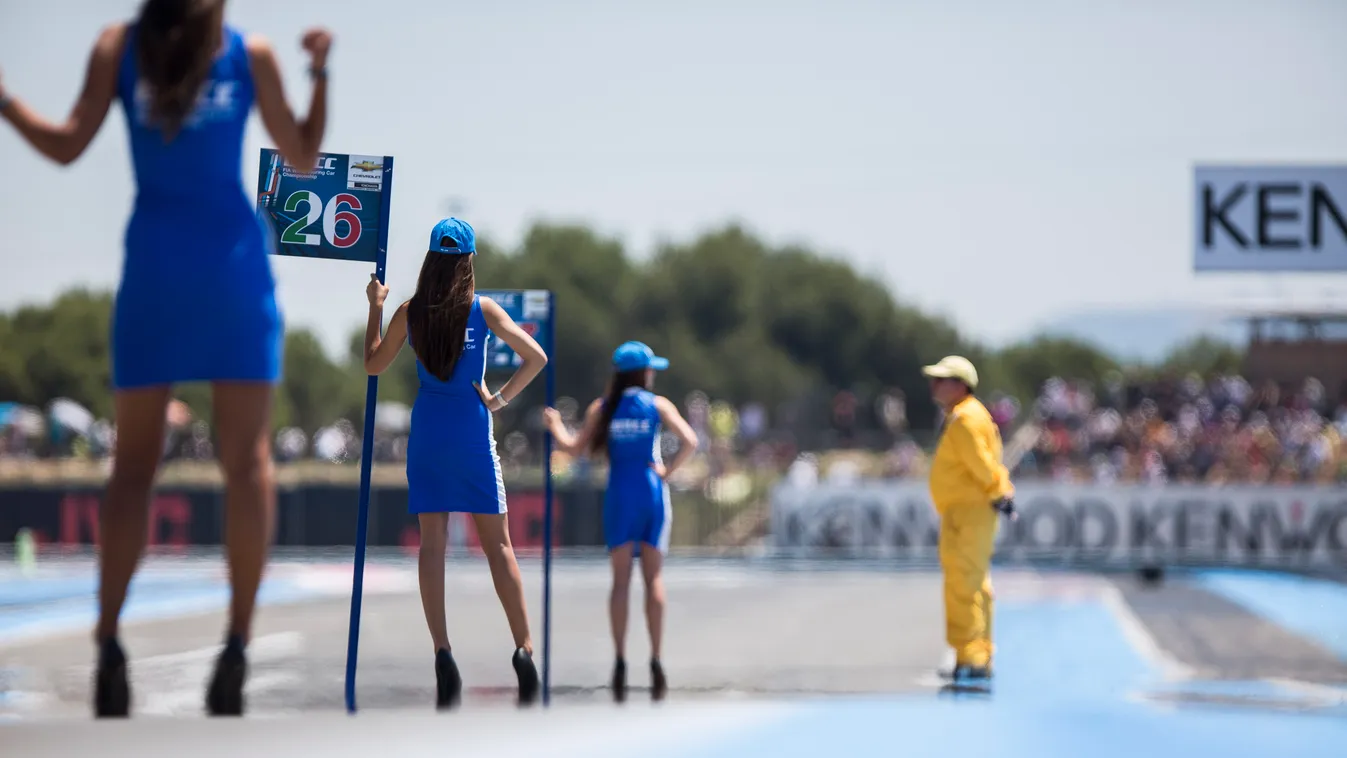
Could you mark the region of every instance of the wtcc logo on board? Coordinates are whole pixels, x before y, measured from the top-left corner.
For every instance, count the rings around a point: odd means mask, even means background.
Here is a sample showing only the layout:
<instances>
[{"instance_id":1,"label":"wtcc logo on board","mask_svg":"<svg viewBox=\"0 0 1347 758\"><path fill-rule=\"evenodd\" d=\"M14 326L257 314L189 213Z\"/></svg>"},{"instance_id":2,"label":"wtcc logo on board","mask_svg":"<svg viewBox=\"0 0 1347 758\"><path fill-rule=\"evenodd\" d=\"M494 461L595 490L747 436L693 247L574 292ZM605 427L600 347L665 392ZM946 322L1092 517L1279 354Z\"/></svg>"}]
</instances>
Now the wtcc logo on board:
<instances>
[{"instance_id":1,"label":"wtcc logo on board","mask_svg":"<svg viewBox=\"0 0 1347 758\"><path fill-rule=\"evenodd\" d=\"M316 161L312 171L303 171L296 168L287 163L283 166L282 172L285 177L290 178L312 179L319 176L325 177L334 176L338 173L338 156L332 156L320 155Z\"/></svg>"}]
</instances>

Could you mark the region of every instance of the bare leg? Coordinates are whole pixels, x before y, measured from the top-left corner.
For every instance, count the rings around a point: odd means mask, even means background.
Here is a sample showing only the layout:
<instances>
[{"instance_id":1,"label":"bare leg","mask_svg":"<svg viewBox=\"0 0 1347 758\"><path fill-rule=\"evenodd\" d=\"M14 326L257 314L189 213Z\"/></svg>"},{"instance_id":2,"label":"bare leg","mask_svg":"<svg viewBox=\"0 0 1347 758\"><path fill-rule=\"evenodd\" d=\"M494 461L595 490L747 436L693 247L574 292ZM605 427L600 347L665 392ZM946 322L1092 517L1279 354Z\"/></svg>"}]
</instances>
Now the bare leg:
<instances>
[{"instance_id":1,"label":"bare leg","mask_svg":"<svg viewBox=\"0 0 1347 758\"><path fill-rule=\"evenodd\" d=\"M148 535L148 514L150 493L159 462L163 454L165 418L170 387L118 391L115 396L115 419L117 426L113 468L100 512L100 549L99 616L95 637L100 640L115 637L119 628L119 616L126 599L128 588L144 550Z\"/></svg>"},{"instance_id":2,"label":"bare leg","mask_svg":"<svg viewBox=\"0 0 1347 758\"><path fill-rule=\"evenodd\" d=\"M645 613L651 648L651 658L657 660L661 658L663 623L666 600L662 574L663 556L656 547L644 542L641 549L640 560L645 586Z\"/></svg>"},{"instance_id":3,"label":"bare leg","mask_svg":"<svg viewBox=\"0 0 1347 758\"><path fill-rule=\"evenodd\" d=\"M630 577L632 568L634 543L629 543L610 550L610 559L612 571L612 584L609 601L611 631L617 659L625 659L625 642L629 611Z\"/></svg>"},{"instance_id":4,"label":"bare leg","mask_svg":"<svg viewBox=\"0 0 1347 758\"><path fill-rule=\"evenodd\" d=\"M232 593L229 623L229 634L240 636L245 643L250 638L257 593L263 577L275 520L275 480L270 441L271 415L274 387L266 383L221 383L213 385L214 420L219 444L218 456L226 482L226 514L225 537Z\"/></svg>"},{"instance_id":5,"label":"bare leg","mask_svg":"<svg viewBox=\"0 0 1347 758\"><path fill-rule=\"evenodd\" d=\"M146 544L149 498L156 470L163 451L165 416L169 387L119 391L115 397L115 417L118 427L113 470L100 511L99 620L94 634L99 648L93 695L94 715L100 717L129 717L131 697L125 654L116 638L119 630L119 616L125 602L129 586Z\"/></svg>"},{"instance_id":6,"label":"bare leg","mask_svg":"<svg viewBox=\"0 0 1347 758\"><path fill-rule=\"evenodd\" d=\"M447 630L445 604L445 563L447 540L448 513L425 513L418 516L420 528L420 545L418 555L418 574L421 599L427 624L436 651L450 648Z\"/></svg>"},{"instance_id":7,"label":"bare leg","mask_svg":"<svg viewBox=\"0 0 1347 758\"><path fill-rule=\"evenodd\" d=\"M533 650L528 625L526 606L521 576L509 537L507 514L473 514L474 523L492 575L494 586L507 618L516 648L523 648L531 657Z\"/></svg>"}]
</instances>

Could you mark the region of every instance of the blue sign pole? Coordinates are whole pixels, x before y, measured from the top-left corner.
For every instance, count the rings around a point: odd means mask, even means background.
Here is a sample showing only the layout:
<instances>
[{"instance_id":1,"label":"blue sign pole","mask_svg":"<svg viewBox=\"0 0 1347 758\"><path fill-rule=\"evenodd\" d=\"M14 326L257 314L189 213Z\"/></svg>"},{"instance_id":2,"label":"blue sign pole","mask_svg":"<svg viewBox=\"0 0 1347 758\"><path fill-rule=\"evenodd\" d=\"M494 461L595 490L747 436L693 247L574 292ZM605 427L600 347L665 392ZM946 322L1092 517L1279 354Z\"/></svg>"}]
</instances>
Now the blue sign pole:
<instances>
[{"instance_id":1,"label":"blue sign pole","mask_svg":"<svg viewBox=\"0 0 1347 758\"><path fill-rule=\"evenodd\" d=\"M275 149L263 148L260 154L256 209L271 231L274 255L355 261L374 263L378 282L385 282L391 197L393 157L320 153L313 166L293 167ZM372 467L374 424L377 399L377 379L371 375L368 381L361 463L361 485L357 526L346 677L346 703L348 712L355 713L355 681Z\"/></svg>"},{"instance_id":2,"label":"blue sign pole","mask_svg":"<svg viewBox=\"0 0 1347 758\"><path fill-rule=\"evenodd\" d=\"M479 290L475 294L495 300L526 333L532 335L549 358L545 368L546 406L555 406L554 346L555 342L554 316L555 312L554 293L546 290ZM543 607L541 683L542 703L547 706L550 702L551 565L554 527L552 474L551 467L552 437L544 430L543 445L544 506L543 541ZM488 342L487 370L503 370L521 365L522 359L503 341L494 338Z\"/></svg>"},{"instance_id":3,"label":"blue sign pole","mask_svg":"<svg viewBox=\"0 0 1347 758\"><path fill-rule=\"evenodd\" d=\"M551 596L551 573L553 534L552 438L550 433L544 428L543 449L544 502L543 557L543 643L542 697L544 706L550 705L550 658ZM555 293L548 293L547 321L543 326L545 339L549 350L554 352L555 340ZM546 407L555 407L554 356L550 354L546 369L545 385Z\"/></svg>"},{"instance_id":4,"label":"blue sign pole","mask_svg":"<svg viewBox=\"0 0 1347 758\"><path fill-rule=\"evenodd\" d=\"M369 376L367 384L361 463L360 491L357 520L345 685L346 710L353 715L356 711L356 680L360 624L363 590L363 575L366 555L368 520L378 383L376 376ZM383 186L380 201L382 222L379 228L375 275L381 284L385 282L391 197L393 159L386 156L383 168Z\"/></svg>"},{"instance_id":5,"label":"blue sign pole","mask_svg":"<svg viewBox=\"0 0 1347 758\"><path fill-rule=\"evenodd\" d=\"M478 290L477 295L493 299L528 333L537 341L549 358L545 368L546 406L555 407L555 327L554 322L555 310L554 293L546 290ZM543 523L543 584L541 688L543 706L550 704L551 569L554 527L553 490L551 463L553 443L551 435L544 430L543 443L544 506ZM502 341L492 340L488 349L487 368L500 370L521 365L521 358Z\"/></svg>"}]
</instances>

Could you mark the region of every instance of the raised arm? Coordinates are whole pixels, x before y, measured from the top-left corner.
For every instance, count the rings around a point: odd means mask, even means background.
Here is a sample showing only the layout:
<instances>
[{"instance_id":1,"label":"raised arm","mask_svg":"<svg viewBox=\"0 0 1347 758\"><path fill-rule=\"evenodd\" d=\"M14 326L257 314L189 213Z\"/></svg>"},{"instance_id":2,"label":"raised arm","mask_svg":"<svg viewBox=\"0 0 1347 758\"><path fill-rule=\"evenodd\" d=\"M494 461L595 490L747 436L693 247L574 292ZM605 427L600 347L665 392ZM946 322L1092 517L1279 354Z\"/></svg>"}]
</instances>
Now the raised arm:
<instances>
[{"instance_id":1,"label":"raised arm","mask_svg":"<svg viewBox=\"0 0 1347 758\"><path fill-rule=\"evenodd\" d=\"M101 128L115 96L117 79L126 36L124 23L104 28L95 44L87 66L83 88L67 119L62 124L48 121L20 101L13 98L0 83L0 104L7 102L0 110L0 114L11 123L25 140L44 156L63 165L69 165L81 156Z\"/></svg>"},{"instance_id":2,"label":"raised arm","mask_svg":"<svg viewBox=\"0 0 1347 758\"><path fill-rule=\"evenodd\" d=\"M383 305L388 293L388 287L379 282L375 274L371 274L371 280L367 288L367 298L369 302L369 308L364 346L364 366L368 375L377 376L387 369L392 363L405 343L407 334L407 303L401 304L395 312L385 333L381 334Z\"/></svg>"},{"instance_id":3,"label":"raised arm","mask_svg":"<svg viewBox=\"0 0 1347 758\"><path fill-rule=\"evenodd\" d=\"M662 476L666 478L683 465L696 451L698 443L697 435L683 417L673 402L662 396L656 396L656 407L664 426L672 431L679 440L679 448L673 460L664 466Z\"/></svg>"},{"instance_id":4,"label":"raised arm","mask_svg":"<svg viewBox=\"0 0 1347 758\"><path fill-rule=\"evenodd\" d=\"M273 48L264 37L250 35L247 45L258 110L265 127L286 162L293 167L309 170L315 165L325 131L327 90L326 59L332 43L332 36L324 30L317 29L306 32L302 39L302 46L310 55L310 73L313 83L306 118L299 120L289 106Z\"/></svg>"},{"instance_id":5,"label":"raised arm","mask_svg":"<svg viewBox=\"0 0 1347 758\"><path fill-rule=\"evenodd\" d=\"M545 421L558 449L577 457L587 453L601 418L602 399L595 399L587 408L579 434L572 435L565 427L558 412L550 407L544 410Z\"/></svg>"},{"instance_id":6,"label":"raised arm","mask_svg":"<svg viewBox=\"0 0 1347 758\"><path fill-rule=\"evenodd\" d=\"M494 394L489 393L484 385L475 385L489 409L493 411L498 410L518 395L538 374L547 363L548 358L536 341L521 329L501 306L489 298L480 296L479 301L483 316L490 331L509 345L522 360L522 364L505 384Z\"/></svg>"}]
</instances>

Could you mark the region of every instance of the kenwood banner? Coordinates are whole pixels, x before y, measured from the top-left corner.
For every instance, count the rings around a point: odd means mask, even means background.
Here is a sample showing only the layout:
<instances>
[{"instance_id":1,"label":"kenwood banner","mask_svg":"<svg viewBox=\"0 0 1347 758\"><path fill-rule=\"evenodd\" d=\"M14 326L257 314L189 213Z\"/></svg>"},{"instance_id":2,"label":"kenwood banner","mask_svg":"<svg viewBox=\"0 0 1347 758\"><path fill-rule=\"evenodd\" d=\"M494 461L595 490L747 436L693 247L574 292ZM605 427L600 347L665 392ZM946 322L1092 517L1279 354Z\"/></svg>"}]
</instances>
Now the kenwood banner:
<instances>
[{"instance_id":1,"label":"kenwood banner","mask_svg":"<svg viewBox=\"0 0 1347 758\"><path fill-rule=\"evenodd\" d=\"M1107 487L1027 484L1018 486L1016 501L1021 516L1014 522L1003 521L998 540L998 559L1060 562L1068 565L1133 566L1141 563L1302 567L1347 567L1347 489L1326 487L1247 487L1211 488L1196 486ZM936 561L939 525L923 482L876 481L845 485L800 488L783 485L773 493L769 540L778 549L806 554L848 554Z\"/></svg>"},{"instance_id":2,"label":"kenwood banner","mask_svg":"<svg viewBox=\"0 0 1347 758\"><path fill-rule=\"evenodd\" d=\"M1194 268L1198 271L1347 271L1347 166L1206 166L1196 166L1194 186Z\"/></svg>"}]
</instances>

